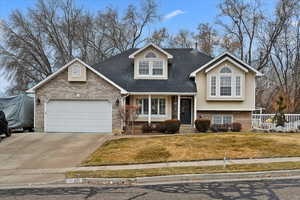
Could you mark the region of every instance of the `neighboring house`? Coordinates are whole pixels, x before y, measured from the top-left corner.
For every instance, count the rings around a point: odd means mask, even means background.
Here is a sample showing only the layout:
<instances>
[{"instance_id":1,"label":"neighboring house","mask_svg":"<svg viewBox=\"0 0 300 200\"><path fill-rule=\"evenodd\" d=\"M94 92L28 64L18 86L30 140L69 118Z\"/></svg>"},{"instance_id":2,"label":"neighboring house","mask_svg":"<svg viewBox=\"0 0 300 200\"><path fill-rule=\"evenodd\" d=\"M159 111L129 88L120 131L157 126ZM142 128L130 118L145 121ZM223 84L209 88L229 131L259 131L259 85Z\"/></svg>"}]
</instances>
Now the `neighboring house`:
<instances>
[{"instance_id":1,"label":"neighboring house","mask_svg":"<svg viewBox=\"0 0 300 200\"><path fill-rule=\"evenodd\" d=\"M37 131L54 132L110 132L114 129L121 129L123 125L119 112L124 104L139 105L138 117L136 121L143 123L153 123L171 119L179 119L182 124L188 124L192 126L194 121L198 116L211 118L213 124L240 122L244 130L251 129L251 111L255 109L255 78L262 75L261 73L229 53L225 53L220 56L213 58L193 49L183 48L163 49L153 44L150 44L140 49L130 49L91 67L78 59L72 61L28 91L35 94L35 127Z\"/></svg>"}]
</instances>

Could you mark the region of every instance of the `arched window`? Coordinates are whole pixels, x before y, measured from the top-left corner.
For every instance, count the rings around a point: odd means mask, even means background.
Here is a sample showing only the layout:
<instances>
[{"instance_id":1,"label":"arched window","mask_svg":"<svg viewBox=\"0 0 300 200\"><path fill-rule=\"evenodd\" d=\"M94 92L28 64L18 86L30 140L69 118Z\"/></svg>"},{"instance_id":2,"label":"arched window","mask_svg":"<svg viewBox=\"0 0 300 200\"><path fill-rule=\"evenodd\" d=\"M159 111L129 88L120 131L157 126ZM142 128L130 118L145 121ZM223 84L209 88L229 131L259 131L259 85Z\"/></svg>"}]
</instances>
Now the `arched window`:
<instances>
[{"instance_id":1,"label":"arched window","mask_svg":"<svg viewBox=\"0 0 300 200\"><path fill-rule=\"evenodd\" d=\"M232 72L230 68L228 67L223 67L220 71L220 73L231 73Z\"/></svg>"},{"instance_id":2,"label":"arched window","mask_svg":"<svg viewBox=\"0 0 300 200\"><path fill-rule=\"evenodd\" d=\"M155 53L151 51L152 52L148 52L145 56L145 58L157 58L156 54Z\"/></svg>"}]
</instances>

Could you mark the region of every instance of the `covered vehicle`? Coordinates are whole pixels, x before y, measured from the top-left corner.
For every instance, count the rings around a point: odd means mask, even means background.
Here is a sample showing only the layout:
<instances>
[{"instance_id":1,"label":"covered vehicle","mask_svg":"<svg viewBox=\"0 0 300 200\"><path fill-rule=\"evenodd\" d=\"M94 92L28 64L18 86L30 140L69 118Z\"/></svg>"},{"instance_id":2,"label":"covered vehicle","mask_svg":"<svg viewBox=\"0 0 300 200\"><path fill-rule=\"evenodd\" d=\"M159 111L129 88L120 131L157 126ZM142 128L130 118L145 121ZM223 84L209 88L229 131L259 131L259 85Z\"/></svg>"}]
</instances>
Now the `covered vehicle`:
<instances>
[{"instance_id":1,"label":"covered vehicle","mask_svg":"<svg viewBox=\"0 0 300 200\"><path fill-rule=\"evenodd\" d=\"M5 97L0 98L0 108L4 113L6 117L6 119L8 123L8 127L13 130L16 129L31 130L29 131L33 130L34 122L33 124L34 116L34 98L30 97L25 94L15 96Z\"/></svg>"},{"instance_id":2,"label":"covered vehicle","mask_svg":"<svg viewBox=\"0 0 300 200\"><path fill-rule=\"evenodd\" d=\"M2 135L6 135L4 136L9 137L11 134L11 132L9 128L8 127L8 123L5 116L4 112L0 110L0 136Z\"/></svg>"}]
</instances>

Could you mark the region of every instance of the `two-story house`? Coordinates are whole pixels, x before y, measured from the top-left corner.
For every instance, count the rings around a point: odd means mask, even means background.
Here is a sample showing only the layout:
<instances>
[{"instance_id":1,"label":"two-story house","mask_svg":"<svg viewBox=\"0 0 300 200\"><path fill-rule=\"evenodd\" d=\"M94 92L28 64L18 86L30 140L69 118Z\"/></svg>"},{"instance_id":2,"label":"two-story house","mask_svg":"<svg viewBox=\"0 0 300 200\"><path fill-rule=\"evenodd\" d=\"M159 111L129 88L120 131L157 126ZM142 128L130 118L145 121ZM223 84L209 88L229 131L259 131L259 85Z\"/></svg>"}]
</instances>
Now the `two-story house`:
<instances>
[{"instance_id":1,"label":"two-story house","mask_svg":"<svg viewBox=\"0 0 300 200\"><path fill-rule=\"evenodd\" d=\"M163 49L153 44L151 44L139 49L131 49L110 58L101 63L90 66L78 59L72 61L64 66L28 91L35 94L35 127L36 131L55 132L105 132L110 133L114 129L122 129L123 123L120 113L125 104L139 105L137 121L141 123L153 123L171 119L179 119L182 124L188 124L192 126L195 119L200 116L210 118L213 124L220 124L236 122L240 122L244 130L251 129L251 111L255 109L255 79L262 74L253 68L229 53L225 53L215 58L206 55L194 49L186 48L177 48Z\"/></svg>"}]
</instances>

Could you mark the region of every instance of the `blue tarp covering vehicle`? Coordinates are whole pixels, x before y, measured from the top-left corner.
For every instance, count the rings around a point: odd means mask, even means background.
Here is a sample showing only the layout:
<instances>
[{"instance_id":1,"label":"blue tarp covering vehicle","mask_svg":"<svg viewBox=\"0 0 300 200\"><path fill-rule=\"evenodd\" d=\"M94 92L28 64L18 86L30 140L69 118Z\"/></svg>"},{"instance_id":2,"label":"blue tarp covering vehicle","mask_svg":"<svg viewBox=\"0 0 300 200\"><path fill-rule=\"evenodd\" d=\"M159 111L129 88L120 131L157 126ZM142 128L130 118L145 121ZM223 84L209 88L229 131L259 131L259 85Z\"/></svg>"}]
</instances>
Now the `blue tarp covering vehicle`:
<instances>
[{"instance_id":1,"label":"blue tarp covering vehicle","mask_svg":"<svg viewBox=\"0 0 300 200\"><path fill-rule=\"evenodd\" d=\"M0 108L4 113L8 122L8 127L13 130L14 129L33 130L34 124L34 98L28 96L24 94L20 95L7 97L0 97Z\"/></svg>"}]
</instances>

